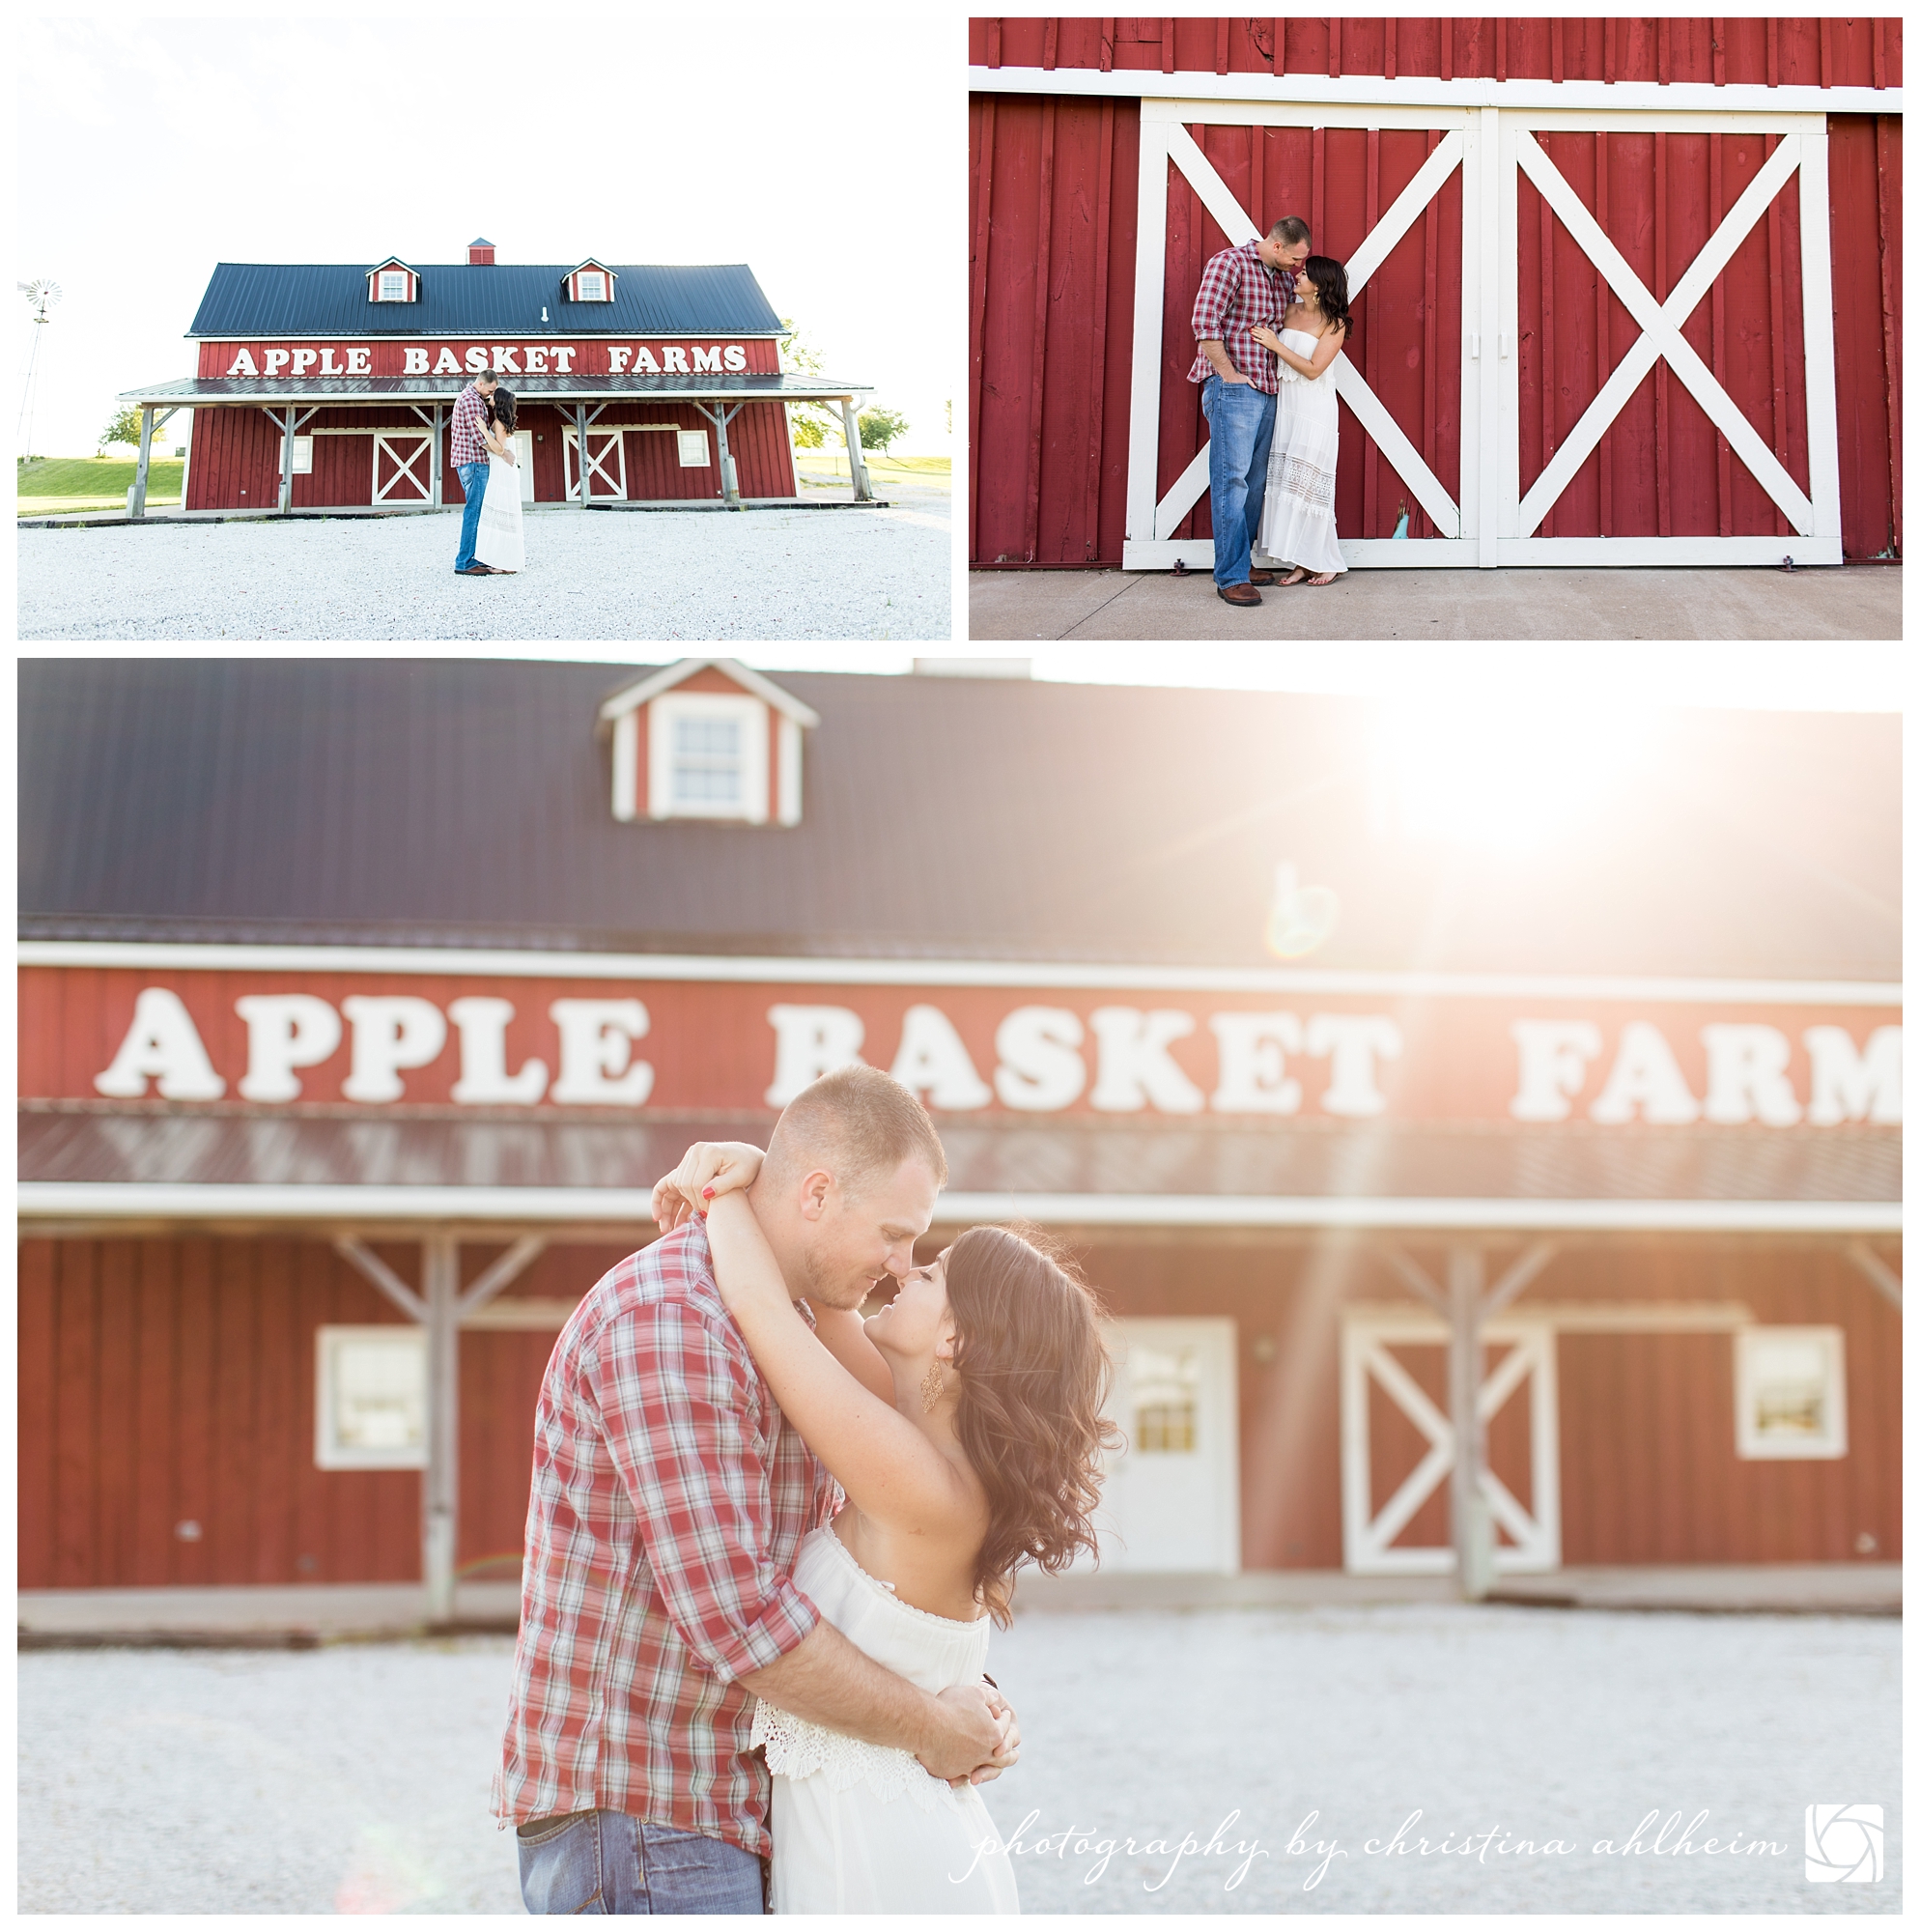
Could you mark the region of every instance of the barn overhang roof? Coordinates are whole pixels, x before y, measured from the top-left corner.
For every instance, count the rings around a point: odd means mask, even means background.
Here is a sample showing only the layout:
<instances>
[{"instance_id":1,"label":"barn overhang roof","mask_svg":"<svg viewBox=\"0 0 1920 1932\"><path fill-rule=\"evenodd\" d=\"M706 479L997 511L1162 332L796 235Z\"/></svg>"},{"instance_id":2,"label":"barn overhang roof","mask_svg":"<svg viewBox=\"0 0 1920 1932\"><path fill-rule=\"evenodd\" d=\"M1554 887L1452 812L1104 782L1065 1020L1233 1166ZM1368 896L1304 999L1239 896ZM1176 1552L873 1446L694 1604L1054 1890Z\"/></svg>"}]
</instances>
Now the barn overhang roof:
<instances>
[{"instance_id":1,"label":"barn overhang roof","mask_svg":"<svg viewBox=\"0 0 1920 1932\"><path fill-rule=\"evenodd\" d=\"M470 378L460 377L325 377L277 382L264 379L193 377L170 380L122 392L117 400L144 407L324 407L359 404L451 404ZM665 374L521 376L512 386L518 402L575 403L628 400L790 401L845 400L872 394L872 385L849 383L827 377L788 374L683 375Z\"/></svg>"},{"instance_id":2,"label":"barn overhang roof","mask_svg":"<svg viewBox=\"0 0 1920 1932\"><path fill-rule=\"evenodd\" d=\"M941 1121L951 1179L935 1216L941 1226L1022 1216L1051 1225L1321 1231L1889 1235L1901 1228L1900 1137L1884 1131L1685 1129L1601 1136L1520 1127L1266 1128ZM442 1112L406 1117L40 1104L20 1110L18 1211L25 1222L294 1223L453 1221L480 1225L648 1224L652 1182L676 1164L692 1137L764 1139L773 1116L689 1120L479 1119Z\"/></svg>"}]
</instances>

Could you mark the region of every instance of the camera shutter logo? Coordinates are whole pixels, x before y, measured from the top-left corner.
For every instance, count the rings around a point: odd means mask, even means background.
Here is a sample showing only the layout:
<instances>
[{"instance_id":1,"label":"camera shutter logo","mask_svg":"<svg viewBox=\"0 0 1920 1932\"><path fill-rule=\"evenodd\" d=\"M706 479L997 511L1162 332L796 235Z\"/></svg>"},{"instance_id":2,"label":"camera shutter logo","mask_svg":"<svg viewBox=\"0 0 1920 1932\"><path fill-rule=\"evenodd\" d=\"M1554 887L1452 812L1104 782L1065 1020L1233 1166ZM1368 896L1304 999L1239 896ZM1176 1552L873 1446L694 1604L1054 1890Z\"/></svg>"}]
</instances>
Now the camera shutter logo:
<instances>
[{"instance_id":1,"label":"camera shutter logo","mask_svg":"<svg viewBox=\"0 0 1920 1932\"><path fill-rule=\"evenodd\" d=\"M1876 1804L1809 1804L1806 1813L1806 1877L1809 1882L1875 1883L1882 1877L1884 1842L1883 1807Z\"/></svg>"}]
</instances>

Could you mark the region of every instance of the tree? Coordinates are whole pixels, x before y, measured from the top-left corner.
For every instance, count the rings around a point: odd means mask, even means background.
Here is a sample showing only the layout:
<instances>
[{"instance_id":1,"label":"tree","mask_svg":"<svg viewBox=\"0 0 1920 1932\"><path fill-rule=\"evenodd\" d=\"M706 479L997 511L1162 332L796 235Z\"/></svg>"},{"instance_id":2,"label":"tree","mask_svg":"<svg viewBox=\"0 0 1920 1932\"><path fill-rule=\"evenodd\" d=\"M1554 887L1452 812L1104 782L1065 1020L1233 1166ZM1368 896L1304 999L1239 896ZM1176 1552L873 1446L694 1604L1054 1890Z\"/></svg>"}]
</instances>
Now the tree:
<instances>
[{"instance_id":1,"label":"tree","mask_svg":"<svg viewBox=\"0 0 1920 1932\"><path fill-rule=\"evenodd\" d=\"M110 420L99 439L101 445L124 443L138 446L141 434L141 411L136 407L129 405L118 411Z\"/></svg>"},{"instance_id":2,"label":"tree","mask_svg":"<svg viewBox=\"0 0 1920 1932\"><path fill-rule=\"evenodd\" d=\"M788 413L793 444L798 448L817 449L824 446L829 430L833 427L833 419L826 405L814 402L788 402ZM781 327L786 331L779 344L782 372L817 376L823 373L822 358L811 343L802 336L796 324L791 318L782 318Z\"/></svg>"},{"instance_id":3,"label":"tree","mask_svg":"<svg viewBox=\"0 0 1920 1932\"><path fill-rule=\"evenodd\" d=\"M861 412L857 419L860 436L864 448L884 452L890 442L906 432L909 426L907 419L896 412L879 408L872 408Z\"/></svg>"}]
</instances>

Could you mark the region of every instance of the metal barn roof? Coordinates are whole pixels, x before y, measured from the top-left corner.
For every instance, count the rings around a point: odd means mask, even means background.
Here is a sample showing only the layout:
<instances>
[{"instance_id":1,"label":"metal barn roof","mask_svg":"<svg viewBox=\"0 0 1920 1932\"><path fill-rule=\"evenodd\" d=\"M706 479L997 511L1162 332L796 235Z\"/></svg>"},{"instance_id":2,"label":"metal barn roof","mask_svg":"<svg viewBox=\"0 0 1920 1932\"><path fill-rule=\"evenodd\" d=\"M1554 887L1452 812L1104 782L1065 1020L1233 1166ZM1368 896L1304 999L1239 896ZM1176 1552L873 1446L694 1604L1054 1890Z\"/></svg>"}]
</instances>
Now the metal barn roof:
<instances>
[{"instance_id":1,"label":"metal barn roof","mask_svg":"<svg viewBox=\"0 0 1920 1932\"><path fill-rule=\"evenodd\" d=\"M1869 1131L1637 1130L1629 1135L1520 1127L1164 1125L1049 1120L1043 1127L941 1119L941 1135L951 1172L942 1219L1011 1212L1114 1219L1111 1204L1150 1201L1169 1221L1391 1227L1448 1226L1463 1215L1479 1226L1548 1230L1640 1226L1714 1231L1883 1232L1898 1226L1902 1156L1898 1135ZM644 1214L644 1191L678 1160L691 1135L763 1139L773 1114L662 1120L342 1119L301 1114L24 1106L17 1118L22 1204L36 1215L99 1208L106 1187L119 1212L232 1212L231 1190L246 1190L255 1213L323 1213L331 1189L394 1190L397 1212L414 1190L459 1190L464 1212L494 1219ZM956 1208L953 1196L993 1206Z\"/></svg>"},{"instance_id":2,"label":"metal barn roof","mask_svg":"<svg viewBox=\"0 0 1920 1932\"><path fill-rule=\"evenodd\" d=\"M1279 863L1340 898L1333 932L1302 966L1434 973L1679 975L1897 982L1901 976L1898 717L1675 711L1605 813L1529 855L1433 844L1399 834L1380 810L1374 704L1351 698L912 676L775 675L824 721L806 739L804 822L792 829L614 822L600 703L642 674L640 667L502 661L24 660L19 668L19 901L22 937L556 949L748 955L1273 967L1264 937Z\"/></svg>"},{"instance_id":3,"label":"metal barn roof","mask_svg":"<svg viewBox=\"0 0 1920 1932\"><path fill-rule=\"evenodd\" d=\"M677 266L619 265L611 302L569 302L565 298L566 265L409 265L420 278L418 301L404 304L369 302L365 265L288 265L219 263L188 331L189 337L243 338L510 334L518 339L532 336L721 334L740 336L779 334L782 325L748 265Z\"/></svg>"}]
</instances>

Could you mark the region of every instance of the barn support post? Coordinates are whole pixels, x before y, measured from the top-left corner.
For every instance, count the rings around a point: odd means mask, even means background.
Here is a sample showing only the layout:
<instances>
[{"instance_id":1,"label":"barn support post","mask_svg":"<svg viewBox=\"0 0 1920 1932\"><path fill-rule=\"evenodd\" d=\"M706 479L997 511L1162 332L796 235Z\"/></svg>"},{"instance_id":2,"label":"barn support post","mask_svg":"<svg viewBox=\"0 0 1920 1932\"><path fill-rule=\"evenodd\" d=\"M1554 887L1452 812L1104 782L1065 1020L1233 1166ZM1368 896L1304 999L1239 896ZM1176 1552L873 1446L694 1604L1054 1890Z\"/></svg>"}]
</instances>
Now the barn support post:
<instances>
[{"instance_id":1,"label":"barn support post","mask_svg":"<svg viewBox=\"0 0 1920 1932\"><path fill-rule=\"evenodd\" d=\"M427 1460L423 1483L422 1550L428 1624L445 1624L453 1621L458 1520L459 1245L452 1236L434 1235L422 1242L427 1364Z\"/></svg>"},{"instance_id":2,"label":"barn support post","mask_svg":"<svg viewBox=\"0 0 1920 1932\"><path fill-rule=\"evenodd\" d=\"M155 425L154 405L143 405L141 412L141 429L135 480L132 486L128 513L135 518L144 518L153 437Z\"/></svg>"},{"instance_id":3,"label":"barn support post","mask_svg":"<svg viewBox=\"0 0 1920 1932\"><path fill-rule=\"evenodd\" d=\"M1485 1464L1485 1434L1478 1407L1482 1376L1482 1318L1484 1284L1484 1255L1478 1245L1458 1244L1450 1251L1448 1280L1450 1321L1449 1371L1450 1414L1454 1429L1454 1454L1451 1479L1451 1513L1460 1596L1467 1602L1482 1601L1491 1589L1493 1528L1481 1478Z\"/></svg>"},{"instance_id":4,"label":"barn support post","mask_svg":"<svg viewBox=\"0 0 1920 1932\"><path fill-rule=\"evenodd\" d=\"M287 407L284 422L282 463L278 505L279 512L284 515L290 512L294 457L294 445L296 407L291 404Z\"/></svg>"},{"instance_id":5,"label":"barn support post","mask_svg":"<svg viewBox=\"0 0 1920 1932\"><path fill-rule=\"evenodd\" d=\"M579 475L579 506L585 512L589 494L588 476L590 465L587 438L588 421L584 402L575 405L577 446L577 465Z\"/></svg>"},{"instance_id":6,"label":"barn support post","mask_svg":"<svg viewBox=\"0 0 1920 1932\"><path fill-rule=\"evenodd\" d=\"M873 501L871 485L861 445L857 420L851 396L840 400L840 410L848 451L855 500L864 502Z\"/></svg>"},{"instance_id":7,"label":"barn support post","mask_svg":"<svg viewBox=\"0 0 1920 1932\"><path fill-rule=\"evenodd\" d=\"M723 499L727 507L739 510L742 506L735 465L727 440L727 423L730 413L737 413L739 405L731 412L723 402L719 402L714 412L717 433Z\"/></svg>"}]
</instances>

